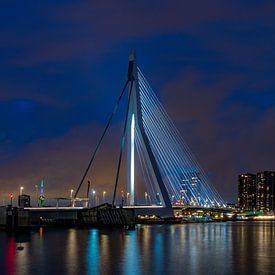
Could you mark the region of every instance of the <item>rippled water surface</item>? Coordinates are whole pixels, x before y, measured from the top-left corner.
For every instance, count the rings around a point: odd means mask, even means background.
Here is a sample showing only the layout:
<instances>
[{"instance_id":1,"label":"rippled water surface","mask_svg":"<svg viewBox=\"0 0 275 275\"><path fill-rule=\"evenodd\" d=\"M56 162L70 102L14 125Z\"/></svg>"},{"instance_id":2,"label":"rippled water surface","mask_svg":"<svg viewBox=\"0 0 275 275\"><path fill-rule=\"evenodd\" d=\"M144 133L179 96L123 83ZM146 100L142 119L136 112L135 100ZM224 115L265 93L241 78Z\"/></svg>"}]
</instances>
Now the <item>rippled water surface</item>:
<instances>
[{"instance_id":1,"label":"rippled water surface","mask_svg":"<svg viewBox=\"0 0 275 275\"><path fill-rule=\"evenodd\" d=\"M12 237L0 231L0 274L80 274L275 274L275 223L269 222L237 222L227 223L192 224L174 225L139 225L135 231L86 229L47 229L34 231L27 234Z\"/></svg>"}]
</instances>

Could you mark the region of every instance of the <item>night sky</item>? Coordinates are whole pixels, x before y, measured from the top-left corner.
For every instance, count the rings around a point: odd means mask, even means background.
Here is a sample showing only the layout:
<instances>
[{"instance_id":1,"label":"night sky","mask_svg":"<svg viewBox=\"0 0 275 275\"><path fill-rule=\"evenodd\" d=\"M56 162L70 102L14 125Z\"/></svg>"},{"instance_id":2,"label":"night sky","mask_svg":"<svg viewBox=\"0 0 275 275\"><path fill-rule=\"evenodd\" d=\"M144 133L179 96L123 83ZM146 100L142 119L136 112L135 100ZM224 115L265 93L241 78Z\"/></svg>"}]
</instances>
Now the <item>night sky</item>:
<instances>
[{"instance_id":1,"label":"night sky","mask_svg":"<svg viewBox=\"0 0 275 275\"><path fill-rule=\"evenodd\" d=\"M237 174L245 172L256 172L262 170L275 170L275 66L275 1L204 1L120 1L73 1L69 0L37 1L7 1L0 5L0 61L0 198L8 198L9 192L18 193L20 185L24 185L26 193L34 194L34 186L43 178L46 183L46 196L69 196L69 190L78 184L91 154L127 76L128 56L132 48L136 49L140 67L189 146L225 201L235 201L237 192ZM110 193L113 186L114 176L114 164L117 157L115 142L119 140L122 121L122 113L118 114L97 161L92 180L98 190L106 189Z\"/></svg>"}]
</instances>

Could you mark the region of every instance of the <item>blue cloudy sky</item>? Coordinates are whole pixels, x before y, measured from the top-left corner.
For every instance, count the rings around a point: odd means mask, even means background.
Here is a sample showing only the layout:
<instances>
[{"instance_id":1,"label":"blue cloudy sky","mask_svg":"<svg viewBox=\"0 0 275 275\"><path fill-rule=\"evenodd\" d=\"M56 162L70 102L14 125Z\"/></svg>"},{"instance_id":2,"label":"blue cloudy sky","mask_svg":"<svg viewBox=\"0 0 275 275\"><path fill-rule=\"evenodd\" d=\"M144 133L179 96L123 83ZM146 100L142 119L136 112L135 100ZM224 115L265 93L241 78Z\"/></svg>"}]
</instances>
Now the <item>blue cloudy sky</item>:
<instances>
[{"instance_id":1,"label":"blue cloudy sky","mask_svg":"<svg viewBox=\"0 0 275 275\"><path fill-rule=\"evenodd\" d=\"M7 197L10 192L16 193L22 184L29 193L34 193L34 186L44 177L49 196L64 195L78 183L114 103L126 78L128 55L132 48L136 48L139 65L184 138L220 193L227 202L236 200L238 173L266 170L275 170L275 77L275 18L275 1L226 1L222 0L204 1L86 1L56 0L52 1L8 1L0 5L0 61L0 197ZM122 123L119 113L95 167L96 172L93 178L99 189L111 190L110 184L113 180L116 148L113 141L118 141L120 135L117 130Z\"/></svg>"}]
</instances>

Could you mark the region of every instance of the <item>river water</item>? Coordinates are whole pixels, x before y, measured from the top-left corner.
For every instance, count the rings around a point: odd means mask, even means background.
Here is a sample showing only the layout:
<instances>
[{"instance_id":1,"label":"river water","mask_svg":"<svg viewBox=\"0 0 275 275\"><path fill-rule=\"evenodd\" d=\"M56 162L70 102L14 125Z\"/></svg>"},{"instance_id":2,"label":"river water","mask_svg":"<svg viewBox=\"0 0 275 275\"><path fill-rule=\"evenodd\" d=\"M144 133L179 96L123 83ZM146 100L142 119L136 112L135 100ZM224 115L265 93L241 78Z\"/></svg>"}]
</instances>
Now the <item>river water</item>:
<instances>
[{"instance_id":1,"label":"river water","mask_svg":"<svg viewBox=\"0 0 275 275\"><path fill-rule=\"evenodd\" d=\"M22 274L26 275L39 274L135 274L216 274L275 274L275 222L228 222L226 223L190 224L174 225L139 225L135 230L131 231L104 229L42 229L18 236L9 236L4 232L0 232L0 274Z\"/></svg>"}]
</instances>

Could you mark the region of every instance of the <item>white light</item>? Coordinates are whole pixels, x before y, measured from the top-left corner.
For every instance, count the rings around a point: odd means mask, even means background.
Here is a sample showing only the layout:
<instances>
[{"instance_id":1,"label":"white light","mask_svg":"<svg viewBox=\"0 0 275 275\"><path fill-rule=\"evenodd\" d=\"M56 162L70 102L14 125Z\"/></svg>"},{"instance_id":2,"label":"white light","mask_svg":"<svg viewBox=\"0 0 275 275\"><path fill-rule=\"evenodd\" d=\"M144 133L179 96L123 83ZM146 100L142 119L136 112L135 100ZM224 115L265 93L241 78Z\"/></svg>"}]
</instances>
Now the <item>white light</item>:
<instances>
[{"instance_id":1,"label":"white light","mask_svg":"<svg viewBox=\"0 0 275 275\"><path fill-rule=\"evenodd\" d=\"M134 150L135 132L135 118L134 114L132 114L131 127L131 153L130 176L130 195L131 193L130 200L130 205L134 205L134 184L135 186L134 177Z\"/></svg>"},{"instance_id":2,"label":"white light","mask_svg":"<svg viewBox=\"0 0 275 275\"><path fill-rule=\"evenodd\" d=\"M70 194L71 200L73 198L73 194L74 190L72 189L70 190Z\"/></svg>"}]
</instances>

